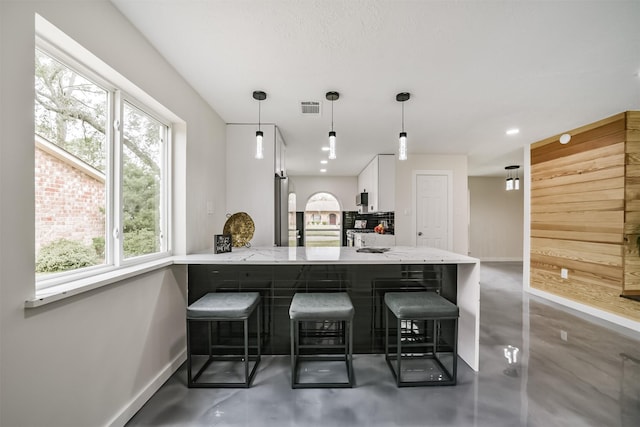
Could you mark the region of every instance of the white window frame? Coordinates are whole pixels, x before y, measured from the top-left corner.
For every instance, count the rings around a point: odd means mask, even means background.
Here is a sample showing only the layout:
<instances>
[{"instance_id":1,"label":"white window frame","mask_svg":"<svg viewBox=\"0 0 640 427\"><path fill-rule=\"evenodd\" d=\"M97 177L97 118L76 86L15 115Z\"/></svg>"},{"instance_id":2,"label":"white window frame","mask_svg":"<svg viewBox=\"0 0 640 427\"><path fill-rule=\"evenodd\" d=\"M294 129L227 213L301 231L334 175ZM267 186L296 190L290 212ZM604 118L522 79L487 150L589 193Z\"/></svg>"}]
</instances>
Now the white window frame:
<instances>
[{"instance_id":1,"label":"white window frame","mask_svg":"<svg viewBox=\"0 0 640 427\"><path fill-rule=\"evenodd\" d=\"M109 76L94 70L80 59L67 53L63 49L40 36L36 36L36 49L53 58L69 68L75 71L106 91L109 105L106 130L107 140L105 194L105 263L98 266L94 266L36 277L35 284L36 298L41 294L48 294L52 288L75 282L82 286L87 286L93 277L102 282L104 274L117 274L119 270L129 275L131 270L137 266L144 268L150 264L162 264L161 261L172 256L172 202L171 182L173 178L172 143L173 128L171 120L150 105L158 103L128 81L129 88L124 88L110 81ZM160 250L155 253L137 256L125 259L123 250L122 225L122 129L116 129L116 120L121 127L122 119L122 109L125 102L156 120L165 127L164 145L161 157L160 219ZM135 89L138 96L134 97L125 89ZM111 69L105 64L102 69ZM118 79L122 81L122 76L118 75Z\"/></svg>"}]
</instances>

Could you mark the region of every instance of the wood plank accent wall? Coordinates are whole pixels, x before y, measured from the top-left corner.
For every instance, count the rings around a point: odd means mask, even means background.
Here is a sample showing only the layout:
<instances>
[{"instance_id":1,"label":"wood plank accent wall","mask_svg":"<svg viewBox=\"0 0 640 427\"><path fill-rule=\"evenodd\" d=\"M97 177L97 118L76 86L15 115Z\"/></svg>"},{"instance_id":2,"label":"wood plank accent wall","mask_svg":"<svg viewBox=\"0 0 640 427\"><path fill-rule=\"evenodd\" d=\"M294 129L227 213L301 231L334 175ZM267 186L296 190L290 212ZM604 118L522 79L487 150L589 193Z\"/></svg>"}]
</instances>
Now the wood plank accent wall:
<instances>
[{"instance_id":1,"label":"wood plank accent wall","mask_svg":"<svg viewBox=\"0 0 640 427\"><path fill-rule=\"evenodd\" d=\"M558 143L559 135L531 145L531 270L530 285L535 288L635 320L640 322L640 302L621 297L621 294L640 294L640 256L637 243L640 232L640 112L626 112L569 132L572 136L570 143L565 145ZM563 268L568 270L568 279L562 279L560 273Z\"/></svg>"},{"instance_id":2,"label":"wood plank accent wall","mask_svg":"<svg viewBox=\"0 0 640 427\"><path fill-rule=\"evenodd\" d=\"M626 147L625 152L626 156L625 193L625 221L624 278L623 295L640 295L640 175L640 111L626 112Z\"/></svg>"}]
</instances>

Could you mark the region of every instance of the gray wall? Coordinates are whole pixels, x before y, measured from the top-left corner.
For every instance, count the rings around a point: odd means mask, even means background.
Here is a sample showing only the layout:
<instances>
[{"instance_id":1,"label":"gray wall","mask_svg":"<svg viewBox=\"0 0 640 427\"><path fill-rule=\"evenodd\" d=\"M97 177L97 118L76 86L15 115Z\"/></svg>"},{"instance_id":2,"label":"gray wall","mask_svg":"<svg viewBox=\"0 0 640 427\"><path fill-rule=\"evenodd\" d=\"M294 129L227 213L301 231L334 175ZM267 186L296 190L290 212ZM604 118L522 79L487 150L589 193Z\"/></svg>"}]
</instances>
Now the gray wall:
<instances>
[{"instance_id":1,"label":"gray wall","mask_svg":"<svg viewBox=\"0 0 640 427\"><path fill-rule=\"evenodd\" d=\"M337 198L343 211L356 211L355 199L357 190L357 176L330 177L314 176L290 176L289 193L296 193L296 211L304 211L308 199L314 194L320 192L328 192Z\"/></svg>"},{"instance_id":2,"label":"gray wall","mask_svg":"<svg viewBox=\"0 0 640 427\"><path fill-rule=\"evenodd\" d=\"M24 301L34 297L34 128L33 105L35 13L42 16L176 114L174 163L175 169L173 196L175 201L173 238L179 254L207 249L211 246L211 236L224 225L225 199L224 177L225 129L224 122L108 1L0 1L0 130L0 289L0 426L90 426L123 424L185 358L184 310L186 303L186 273L183 267L164 268L38 308L24 309ZM217 207L213 214L207 214L208 201Z\"/></svg>"},{"instance_id":3,"label":"gray wall","mask_svg":"<svg viewBox=\"0 0 640 427\"><path fill-rule=\"evenodd\" d=\"M470 255L485 261L523 261L523 249L524 193L523 184L524 179L521 179L521 189L517 191L505 191L505 178L497 177L469 177L470 203Z\"/></svg>"}]
</instances>

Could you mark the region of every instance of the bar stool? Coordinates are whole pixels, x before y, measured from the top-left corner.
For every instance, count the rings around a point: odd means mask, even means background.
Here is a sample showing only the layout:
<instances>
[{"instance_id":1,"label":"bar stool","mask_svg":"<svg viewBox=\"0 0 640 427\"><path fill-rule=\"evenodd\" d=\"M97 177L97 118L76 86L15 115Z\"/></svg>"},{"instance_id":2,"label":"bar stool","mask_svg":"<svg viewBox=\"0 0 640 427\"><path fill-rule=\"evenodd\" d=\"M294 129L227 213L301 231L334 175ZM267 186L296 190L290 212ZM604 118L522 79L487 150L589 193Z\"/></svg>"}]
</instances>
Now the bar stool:
<instances>
[{"instance_id":1,"label":"bar stool","mask_svg":"<svg viewBox=\"0 0 640 427\"><path fill-rule=\"evenodd\" d=\"M352 322L354 314L354 307L347 293L341 292L337 293L296 293L293 298L289 309L291 342L291 388L342 388L353 387L355 383L352 363L353 355L352 332ZM299 382L299 363L305 360L314 362L327 361L344 361L346 364L347 382ZM304 339L300 336L300 325L304 322L322 323L324 329L310 333L306 333ZM336 349L343 349L344 355L329 352ZM316 339L316 344L305 344L305 341ZM338 325L332 329L327 329L327 323ZM301 350L313 350L309 353L301 355ZM338 344L325 342L327 341L338 340Z\"/></svg>"},{"instance_id":2,"label":"bar stool","mask_svg":"<svg viewBox=\"0 0 640 427\"><path fill-rule=\"evenodd\" d=\"M386 292L385 297L386 312L385 321L385 357L398 386L455 385L457 373L457 337L459 310L457 306L435 292ZM396 317L396 354L390 354L389 331L389 311ZM441 326L443 321L450 321L445 323L445 327ZM442 350L446 346L449 352ZM403 372L403 362L406 366ZM449 359L444 361L446 355Z\"/></svg>"},{"instance_id":3,"label":"bar stool","mask_svg":"<svg viewBox=\"0 0 640 427\"><path fill-rule=\"evenodd\" d=\"M187 310L187 357L188 387L249 387L254 377L261 358L260 333L261 328L260 323L261 319L260 310L260 294L256 292L225 292L221 293L208 293L189 306ZM198 381L201 376L214 361L244 361L244 382L220 381ZM192 347L190 325L194 322L207 322L208 340L207 338L208 359L192 378ZM228 322L243 322L243 345L219 344L212 344L212 323L221 321ZM257 317L257 337L255 346L249 346L249 326L248 322L255 310ZM231 349L244 349L243 354L213 354L217 350L229 350ZM250 355L249 348L257 348L256 354ZM249 373L249 361L254 361L253 367ZM218 342L221 336L218 334Z\"/></svg>"}]
</instances>

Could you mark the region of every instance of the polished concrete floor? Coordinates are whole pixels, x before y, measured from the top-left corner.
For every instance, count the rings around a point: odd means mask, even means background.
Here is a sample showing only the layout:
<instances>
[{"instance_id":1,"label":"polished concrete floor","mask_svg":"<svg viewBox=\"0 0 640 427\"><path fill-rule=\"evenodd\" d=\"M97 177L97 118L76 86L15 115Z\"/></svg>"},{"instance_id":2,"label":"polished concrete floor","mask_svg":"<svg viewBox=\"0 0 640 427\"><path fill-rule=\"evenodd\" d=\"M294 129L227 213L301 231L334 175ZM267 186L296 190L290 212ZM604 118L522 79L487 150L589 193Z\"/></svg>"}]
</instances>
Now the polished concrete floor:
<instances>
[{"instance_id":1,"label":"polished concrete floor","mask_svg":"<svg viewBox=\"0 0 640 427\"><path fill-rule=\"evenodd\" d=\"M187 389L185 367L180 368L130 421L127 426L494 426L634 426L640 426L640 334L576 313L522 292L522 263L483 263L481 271L480 373L473 372L463 361L459 363L457 386L396 388L382 355L355 355L354 362L357 387L353 389L291 389L289 383L289 358L282 356L263 357L252 389Z\"/></svg>"}]
</instances>

